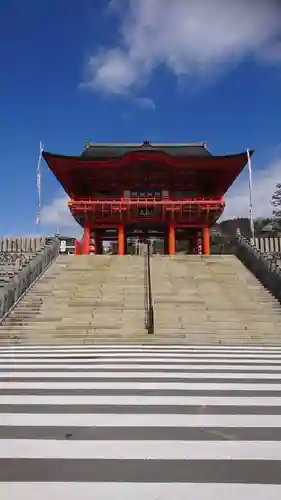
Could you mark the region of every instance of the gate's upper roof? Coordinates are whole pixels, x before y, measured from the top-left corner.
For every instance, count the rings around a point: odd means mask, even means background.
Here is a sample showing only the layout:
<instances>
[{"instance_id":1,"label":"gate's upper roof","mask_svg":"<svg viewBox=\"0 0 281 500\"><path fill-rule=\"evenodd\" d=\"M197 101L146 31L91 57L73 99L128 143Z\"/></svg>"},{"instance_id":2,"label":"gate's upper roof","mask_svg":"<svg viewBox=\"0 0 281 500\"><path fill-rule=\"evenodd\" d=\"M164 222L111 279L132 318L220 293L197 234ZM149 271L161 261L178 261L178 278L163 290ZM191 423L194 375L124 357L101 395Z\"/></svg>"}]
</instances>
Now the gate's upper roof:
<instances>
[{"instance_id":1,"label":"gate's upper roof","mask_svg":"<svg viewBox=\"0 0 281 500\"><path fill-rule=\"evenodd\" d=\"M108 158L119 158L129 153L136 152L145 153L143 152L152 153L157 153L162 152L174 157L179 157L194 156L199 157L210 156L211 154L207 147L206 143L167 144L153 144L148 141L144 141L143 144L102 144L86 142L84 150L80 156L95 160L100 160Z\"/></svg>"}]
</instances>

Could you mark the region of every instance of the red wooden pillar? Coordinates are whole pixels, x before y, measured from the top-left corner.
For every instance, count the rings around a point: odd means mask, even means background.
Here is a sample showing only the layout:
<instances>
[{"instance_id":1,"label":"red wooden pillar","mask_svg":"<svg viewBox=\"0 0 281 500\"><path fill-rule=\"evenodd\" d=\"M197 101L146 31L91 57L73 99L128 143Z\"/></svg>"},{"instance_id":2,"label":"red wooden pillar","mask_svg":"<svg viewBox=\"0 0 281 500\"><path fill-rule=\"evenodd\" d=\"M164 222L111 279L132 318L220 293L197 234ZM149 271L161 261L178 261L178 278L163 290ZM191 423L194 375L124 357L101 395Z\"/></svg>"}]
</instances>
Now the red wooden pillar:
<instances>
[{"instance_id":1,"label":"red wooden pillar","mask_svg":"<svg viewBox=\"0 0 281 500\"><path fill-rule=\"evenodd\" d=\"M91 254L90 253L90 235L91 229L89 226L85 226L84 228L83 243L82 254L87 255Z\"/></svg>"},{"instance_id":2,"label":"red wooden pillar","mask_svg":"<svg viewBox=\"0 0 281 500\"><path fill-rule=\"evenodd\" d=\"M170 224L169 227L169 255L174 255L175 253L175 228L173 224Z\"/></svg>"},{"instance_id":3,"label":"red wooden pillar","mask_svg":"<svg viewBox=\"0 0 281 500\"><path fill-rule=\"evenodd\" d=\"M206 255L210 255L210 238L209 229L208 227L204 227L203 230L203 254Z\"/></svg>"},{"instance_id":4,"label":"red wooden pillar","mask_svg":"<svg viewBox=\"0 0 281 500\"><path fill-rule=\"evenodd\" d=\"M75 240L74 255L79 255L81 254L81 250L80 243L78 240Z\"/></svg>"},{"instance_id":5,"label":"red wooden pillar","mask_svg":"<svg viewBox=\"0 0 281 500\"><path fill-rule=\"evenodd\" d=\"M118 255L120 256L124 256L125 245L124 236L125 236L124 231L124 225L120 225L118 228Z\"/></svg>"}]
</instances>

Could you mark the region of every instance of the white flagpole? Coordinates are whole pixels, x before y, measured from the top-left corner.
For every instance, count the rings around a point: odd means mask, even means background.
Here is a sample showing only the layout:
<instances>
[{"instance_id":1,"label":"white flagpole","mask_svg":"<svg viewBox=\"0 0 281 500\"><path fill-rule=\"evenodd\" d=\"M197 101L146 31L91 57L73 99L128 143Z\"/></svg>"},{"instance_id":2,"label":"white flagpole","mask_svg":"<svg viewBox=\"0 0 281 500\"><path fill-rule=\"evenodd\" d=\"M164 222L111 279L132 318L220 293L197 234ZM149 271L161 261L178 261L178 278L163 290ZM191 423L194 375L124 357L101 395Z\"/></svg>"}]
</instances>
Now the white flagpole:
<instances>
[{"instance_id":1,"label":"white flagpole","mask_svg":"<svg viewBox=\"0 0 281 500\"><path fill-rule=\"evenodd\" d=\"M252 197L252 167L251 156L248 148L247 151L248 166L249 184L249 216L251 233L252 241L254 242L255 233L254 228L253 212Z\"/></svg>"},{"instance_id":2,"label":"white flagpole","mask_svg":"<svg viewBox=\"0 0 281 500\"><path fill-rule=\"evenodd\" d=\"M36 224L39 228L40 227L41 215L41 165L42 155L44 148L43 142L41 141L40 140L39 152L39 156L37 166L37 211Z\"/></svg>"}]
</instances>

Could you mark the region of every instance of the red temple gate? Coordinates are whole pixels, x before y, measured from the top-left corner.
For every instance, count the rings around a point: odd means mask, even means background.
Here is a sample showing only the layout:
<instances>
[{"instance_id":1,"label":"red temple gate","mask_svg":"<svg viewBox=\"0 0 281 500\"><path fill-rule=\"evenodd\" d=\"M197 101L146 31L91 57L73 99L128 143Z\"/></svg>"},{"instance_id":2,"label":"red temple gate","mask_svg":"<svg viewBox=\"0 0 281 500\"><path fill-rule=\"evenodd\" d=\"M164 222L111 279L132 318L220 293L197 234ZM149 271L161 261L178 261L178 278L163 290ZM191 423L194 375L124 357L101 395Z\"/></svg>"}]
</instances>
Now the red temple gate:
<instances>
[{"instance_id":1,"label":"red temple gate","mask_svg":"<svg viewBox=\"0 0 281 500\"><path fill-rule=\"evenodd\" d=\"M117 240L119 255L125 255L127 238L135 235L139 230L144 237L149 237L151 233L164 237L165 253L172 255L176 252L176 241L180 236L177 231L189 237L193 251L207 255L210 253L210 242L209 229L221 215L225 206L223 196L247 163L247 153L222 156L215 156L211 154L204 143L196 144L151 144L146 142L141 145L103 144L87 143L81 156L63 156L44 152L43 156L48 165L70 198L68 205L76 221L83 227L84 233L81 241L76 241L75 254L102 253L102 242L113 237Z\"/></svg>"}]
</instances>

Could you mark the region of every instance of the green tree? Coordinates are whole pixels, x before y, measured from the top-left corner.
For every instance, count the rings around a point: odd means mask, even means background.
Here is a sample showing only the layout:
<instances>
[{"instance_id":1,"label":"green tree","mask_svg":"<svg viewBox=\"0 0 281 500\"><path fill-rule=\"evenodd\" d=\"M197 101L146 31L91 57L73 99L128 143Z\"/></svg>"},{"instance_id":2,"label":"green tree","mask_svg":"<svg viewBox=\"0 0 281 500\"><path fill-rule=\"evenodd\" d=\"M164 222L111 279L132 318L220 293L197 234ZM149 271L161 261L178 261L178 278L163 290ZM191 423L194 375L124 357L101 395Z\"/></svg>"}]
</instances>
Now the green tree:
<instances>
[{"instance_id":1,"label":"green tree","mask_svg":"<svg viewBox=\"0 0 281 500\"><path fill-rule=\"evenodd\" d=\"M273 207L273 220L279 224L281 223L281 183L276 184L276 188L274 194L273 194L271 203Z\"/></svg>"}]
</instances>

